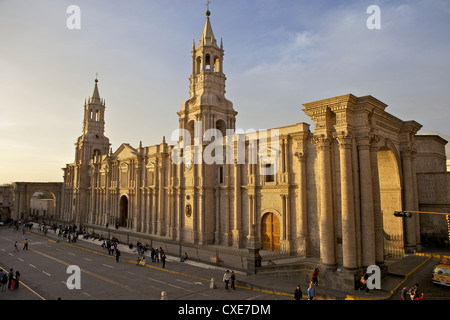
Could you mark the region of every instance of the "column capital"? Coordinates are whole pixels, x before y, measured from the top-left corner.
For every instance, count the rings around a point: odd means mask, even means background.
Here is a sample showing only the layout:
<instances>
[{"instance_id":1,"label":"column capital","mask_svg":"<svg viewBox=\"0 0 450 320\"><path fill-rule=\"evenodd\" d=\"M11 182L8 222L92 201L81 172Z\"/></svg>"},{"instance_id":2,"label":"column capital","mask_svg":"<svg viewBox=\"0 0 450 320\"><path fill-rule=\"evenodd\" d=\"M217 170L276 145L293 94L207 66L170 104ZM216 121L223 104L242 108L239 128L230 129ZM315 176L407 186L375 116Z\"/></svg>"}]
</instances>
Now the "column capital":
<instances>
[{"instance_id":1,"label":"column capital","mask_svg":"<svg viewBox=\"0 0 450 320\"><path fill-rule=\"evenodd\" d=\"M404 149L400 150L401 158L404 159L402 158L407 158L409 159L413 157L413 150L409 149Z\"/></svg>"},{"instance_id":2,"label":"column capital","mask_svg":"<svg viewBox=\"0 0 450 320\"><path fill-rule=\"evenodd\" d=\"M333 139L326 136L327 135L321 134L323 135L314 136L312 139L313 144L316 146L317 150L321 151L325 151L330 149L332 140Z\"/></svg>"},{"instance_id":3,"label":"column capital","mask_svg":"<svg viewBox=\"0 0 450 320\"><path fill-rule=\"evenodd\" d=\"M293 155L298 159L299 162L304 162L306 161L306 157L307 157L306 153L302 152L297 152Z\"/></svg>"},{"instance_id":4,"label":"column capital","mask_svg":"<svg viewBox=\"0 0 450 320\"><path fill-rule=\"evenodd\" d=\"M334 133L334 136L337 141L338 141L339 147L340 148L351 148L354 137L353 136L350 132L346 131L341 131L343 132L338 132Z\"/></svg>"}]
</instances>

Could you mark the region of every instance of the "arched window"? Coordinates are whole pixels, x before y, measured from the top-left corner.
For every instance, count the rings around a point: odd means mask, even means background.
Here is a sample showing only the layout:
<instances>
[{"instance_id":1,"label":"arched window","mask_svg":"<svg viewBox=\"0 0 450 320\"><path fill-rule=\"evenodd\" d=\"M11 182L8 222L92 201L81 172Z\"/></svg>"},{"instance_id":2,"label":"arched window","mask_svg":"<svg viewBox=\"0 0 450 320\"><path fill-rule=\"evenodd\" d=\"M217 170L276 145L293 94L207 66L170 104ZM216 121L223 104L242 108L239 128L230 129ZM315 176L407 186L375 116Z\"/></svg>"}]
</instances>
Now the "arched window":
<instances>
[{"instance_id":1,"label":"arched window","mask_svg":"<svg viewBox=\"0 0 450 320\"><path fill-rule=\"evenodd\" d=\"M226 132L226 124L224 120L220 119L216 121L216 125L215 128L221 132L223 138L224 136L225 138Z\"/></svg>"},{"instance_id":2,"label":"arched window","mask_svg":"<svg viewBox=\"0 0 450 320\"><path fill-rule=\"evenodd\" d=\"M101 151L99 149L95 149L93 153L93 158L94 160L96 156L101 156Z\"/></svg>"},{"instance_id":3,"label":"arched window","mask_svg":"<svg viewBox=\"0 0 450 320\"><path fill-rule=\"evenodd\" d=\"M196 74L197 74L201 73L202 67L202 60L200 56L198 58L197 56L196 63L196 71L195 69Z\"/></svg>"},{"instance_id":4,"label":"arched window","mask_svg":"<svg viewBox=\"0 0 450 320\"><path fill-rule=\"evenodd\" d=\"M212 66L211 65L211 59L209 54L207 54L205 58L205 69L207 70L211 70Z\"/></svg>"},{"instance_id":5,"label":"arched window","mask_svg":"<svg viewBox=\"0 0 450 320\"><path fill-rule=\"evenodd\" d=\"M194 120L190 120L187 126L187 130L190 136L190 144L193 145L194 143L195 127L195 122Z\"/></svg>"}]
</instances>

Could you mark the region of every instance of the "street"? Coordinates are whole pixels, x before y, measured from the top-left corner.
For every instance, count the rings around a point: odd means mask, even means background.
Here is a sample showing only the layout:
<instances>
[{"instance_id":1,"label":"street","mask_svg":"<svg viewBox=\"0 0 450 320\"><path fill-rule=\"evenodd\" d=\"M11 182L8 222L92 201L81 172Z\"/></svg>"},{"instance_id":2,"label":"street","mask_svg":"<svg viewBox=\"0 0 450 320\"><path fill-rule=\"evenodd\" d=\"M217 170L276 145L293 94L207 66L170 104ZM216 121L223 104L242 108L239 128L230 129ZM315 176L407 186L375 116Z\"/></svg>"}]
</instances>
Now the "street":
<instances>
[{"instance_id":1,"label":"street","mask_svg":"<svg viewBox=\"0 0 450 320\"><path fill-rule=\"evenodd\" d=\"M149 258L145 267L136 265L137 254L122 253L119 262L105 250L101 250L99 242L91 243L79 239L76 243L69 243L61 237L59 242L55 235L43 235L35 232L23 234L21 229L17 231L7 227L0 227L0 267L8 272L10 268L21 273L19 290L0 292L0 299L49 300L66 300L161 300L161 295L164 291L168 300L291 300L292 297L272 294L240 288L228 291L224 289L222 281L223 270L214 270L216 289L210 289L211 278L205 276L204 269L194 264L180 263L177 258L169 259L164 270L161 263L152 263ZM72 284L70 266L77 266L80 270L80 289L69 289L67 283ZM25 238L29 243L28 251L23 249ZM14 244L17 240L19 252L14 251Z\"/></svg>"},{"instance_id":2,"label":"street","mask_svg":"<svg viewBox=\"0 0 450 320\"><path fill-rule=\"evenodd\" d=\"M438 258L432 258L421 268L416 272L406 281L404 285L409 289L416 284L419 284L420 292L424 293L424 300L450 300L450 287L439 286L433 284L431 279L432 275L433 267L440 262ZM392 298L392 300L401 300L401 288Z\"/></svg>"}]
</instances>

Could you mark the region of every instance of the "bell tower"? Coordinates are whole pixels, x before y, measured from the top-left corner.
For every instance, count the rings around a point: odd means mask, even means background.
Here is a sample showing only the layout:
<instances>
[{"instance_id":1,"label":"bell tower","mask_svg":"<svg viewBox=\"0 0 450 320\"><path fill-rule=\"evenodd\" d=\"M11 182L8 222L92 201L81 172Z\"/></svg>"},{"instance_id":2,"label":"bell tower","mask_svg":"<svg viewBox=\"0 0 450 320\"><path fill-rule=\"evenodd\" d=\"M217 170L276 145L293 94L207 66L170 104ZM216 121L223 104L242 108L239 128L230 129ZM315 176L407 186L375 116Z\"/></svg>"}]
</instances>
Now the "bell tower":
<instances>
[{"instance_id":1,"label":"bell tower","mask_svg":"<svg viewBox=\"0 0 450 320\"><path fill-rule=\"evenodd\" d=\"M110 145L109 140L104 134L105 128L105 122L104 118L105 110L105 101L100 97L98 87L98 79L95 79L95 84L92 96L85 102L84 108L83 131L83 135L78 138L76 143L75 162L89 164L92 159L96 156L100 156L108 154Z\"/></svg>"},{"instance_id":2,"label":"bell tower","mask_svg":"<svg viewBox=\"0 0 450 320\"><path fill-rule=\"evenodd\" d=\"M224 53L222 40L219 47L213 32L210 19L210 10L206 12L206 20L203 31L198 46L193 40L192 53L192 73L189 79L190 83L190 87L189 92L190 98L182 104L181 112L178 112L180 122L179 127L188 131L191 137L191 144L208 129L219 129L224 137L227 129L235 130L235 118L238 113L234 111L232 102L225 97L225 85L226 77L223 71L223 63Z\"/></svg>"}]
</instances>

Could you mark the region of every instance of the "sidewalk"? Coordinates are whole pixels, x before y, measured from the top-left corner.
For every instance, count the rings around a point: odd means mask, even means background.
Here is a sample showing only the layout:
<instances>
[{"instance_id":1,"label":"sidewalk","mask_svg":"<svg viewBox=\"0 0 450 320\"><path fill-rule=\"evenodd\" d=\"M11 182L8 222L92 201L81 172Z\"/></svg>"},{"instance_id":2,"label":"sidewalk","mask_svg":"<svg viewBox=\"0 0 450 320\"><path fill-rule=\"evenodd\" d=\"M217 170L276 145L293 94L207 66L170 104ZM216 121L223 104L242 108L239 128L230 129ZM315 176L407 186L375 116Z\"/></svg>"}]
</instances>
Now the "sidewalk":
<instances>
[{"instance_id":1,"label":"sidewalk","mask_svg":"<svg viewBox=\"0 0 450 320\"><path fill-rule=\"evenodd\" d=\"M407 279L411 275L425 264L432 257L424 254L408 255L401 259L388 260L384 263L388 266L388 275L381 280L381 290L371 290L370 294L367 294L363 291L355 290L352 292L345 292L324 287L319 285L316 289L317 300L385 300L389 299L400 290L402 285ZM172 272L179 273L202 281L213 282L217 283L217 288L222 285L222 276L226 269L232 269L202 262L196 261L190 258L184 262L180 262L180 258L169 253L167 257L166 272ZM294 280L285 280L258 274L247 275L243 272L235 270L237 277L235 286L246 289L269 293L291 299L298 282ZM105 253L106 249L101 248L101 241L90 239L84 239L80 236L74 245ZM136 247L130 249L128 245L123 244L119 244L118 247L121 252L121 259L131 261L136 261L137 256ZM67 240L57 236L53 231L47 231L46 237L55 241L67 242ZM291 257L281 258L276 260L276 264L291 263L295 263L295 258ZM161 263L152 263L149 250L145 254L148 266L157 267L161 266ZM300 283L303 294L305 297L307 287L307 283ZM34 227L31 232L37 235L43 236L43 234ZM240 256L235 256L236 261L229 264L238 263L241 258ZM186 268L187 264L191 267ZM233 259L231 255L229 259Z\"/></svg>"}]
</instances>

